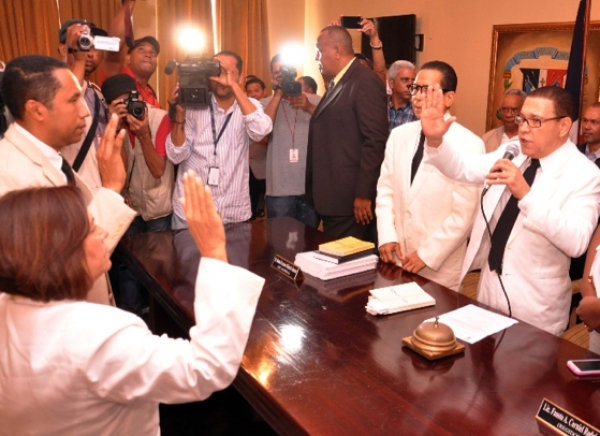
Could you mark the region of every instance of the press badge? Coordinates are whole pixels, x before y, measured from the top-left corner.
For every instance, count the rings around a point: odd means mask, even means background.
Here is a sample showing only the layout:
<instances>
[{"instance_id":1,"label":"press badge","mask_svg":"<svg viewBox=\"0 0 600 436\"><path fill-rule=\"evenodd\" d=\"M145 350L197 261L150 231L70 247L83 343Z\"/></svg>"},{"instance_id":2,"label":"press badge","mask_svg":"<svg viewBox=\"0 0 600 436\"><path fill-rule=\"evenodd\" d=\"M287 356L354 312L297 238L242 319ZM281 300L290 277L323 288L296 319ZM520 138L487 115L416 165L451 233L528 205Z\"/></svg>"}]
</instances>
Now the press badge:
<instances>
[{"instance_id":1,"label":"press badge","mask_svg":"<svg viewBox=\"0 0 600 436\"><path fill-rule=\"evenodd\" d=\"M219 178L219 168L214 166L209 168L208 177L208 185L211 186L218 186Z\"/></svg>"},{"instance_id":2,"label":"press badge","mask_svg":"<svg viewBox=\"0 0 600 436\"><path fill-rule=\"evenodd\" d=\"M295 163L298 162L298 149L290 149L290 161L291 163Z\"/></svg>"}]
</instances>

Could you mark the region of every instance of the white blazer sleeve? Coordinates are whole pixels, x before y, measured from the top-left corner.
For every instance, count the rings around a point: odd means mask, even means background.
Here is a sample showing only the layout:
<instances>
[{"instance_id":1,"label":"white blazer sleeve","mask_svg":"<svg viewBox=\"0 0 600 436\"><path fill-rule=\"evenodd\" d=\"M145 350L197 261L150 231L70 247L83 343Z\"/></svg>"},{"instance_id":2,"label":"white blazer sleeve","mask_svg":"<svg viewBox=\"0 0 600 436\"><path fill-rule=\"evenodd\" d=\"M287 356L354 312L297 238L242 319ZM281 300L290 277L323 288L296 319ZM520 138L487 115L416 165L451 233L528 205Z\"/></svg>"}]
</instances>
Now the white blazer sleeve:
<instances>
[{"instance_id":1,"label":"white blazer sleeve","mask_svg":"<svg viewBox=\"0 0 600 436\"><path fill-rule=\"evenodd\" d=\"M264 283L263 279L243 269L213 259L202 258L198 272L194 308L197 325L190 329L190 341L152 335L142 322L121 314L120 320L130 320L121 327L105 334L104 340L94 345L96 349L83 369L89 388L99 396L108 400L123 403L140 400L167 403L178 403L205 399L215 391L224 389L231 383L237 374L247 341L257 302Z\"/></svg>"},{"instance_id":2,"label":"white blazer sleeve","mask_svg":"<svg viewBox=\"0 0 600 436\"><path fill-rule=\"evenodd\" d=\"M386 146L385 155L381 168L380 175L377 186L376 206L375 211L377 219L378 241L379 246L393 242L398 242L398 238L395 226L394 201L394 176L393 172L394 166L394 157L395 147L401 145L395 143L396 136L390 135Z\"/></svg>"},{"instance_id":3,"label":"white blazer sleeve","mask_svg":"<svg viewBox=\"0 0 600 436\"><path fill-rule=\"evenodd\" d=\"M107 231L108 235L106 240L106 244L110 252L112 252L121 238L128 228L137 213L125 204L123 198L115 192L105 188L100 188L96 193L88 206L88 210L94 218L97 225Z\"/></svg>"}]
</instances>

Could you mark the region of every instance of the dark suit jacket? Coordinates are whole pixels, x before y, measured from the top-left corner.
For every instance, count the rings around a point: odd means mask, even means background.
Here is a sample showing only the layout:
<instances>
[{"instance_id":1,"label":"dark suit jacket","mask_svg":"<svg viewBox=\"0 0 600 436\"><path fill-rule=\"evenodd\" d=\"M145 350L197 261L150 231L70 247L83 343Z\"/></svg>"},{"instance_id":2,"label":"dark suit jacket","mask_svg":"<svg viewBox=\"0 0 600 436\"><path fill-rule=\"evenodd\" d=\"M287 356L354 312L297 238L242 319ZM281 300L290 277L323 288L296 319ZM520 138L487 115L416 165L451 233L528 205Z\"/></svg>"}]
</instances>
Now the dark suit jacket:
<instances>
[{"instance_id":1,"label":"dark suit jacket","mask_svg":"<svg viewBox=\"0 0 600 436\"><path fill-rule=\"evenodd\" d=\"M311 118L309 130L306 176L306 199L313 204L319 214L330 216L354 216L353 206L355 197L371 199L374 205L376 194L376 187L384 157L385 146L388 135L387 102L384 85L375 73L362 65L358 61L354 61L340 80L322 99Z\"/></svg>"},{"instance_id":2,"label":"dark suit jacket","mask_svg":"<svg viewBox=\"0 0 600 436\"><path fill-rule=\"evenodd\" d=\"M585 252L583 255L577 258L572 258L569 273L571 280L576 280L582 278L585 265L586 256ZM585 153L586 143L577 146L580 152ZM600 157L595 162L600 169ZM598 224L600 225L600 219Z\"/></svg>"}]
</instances>

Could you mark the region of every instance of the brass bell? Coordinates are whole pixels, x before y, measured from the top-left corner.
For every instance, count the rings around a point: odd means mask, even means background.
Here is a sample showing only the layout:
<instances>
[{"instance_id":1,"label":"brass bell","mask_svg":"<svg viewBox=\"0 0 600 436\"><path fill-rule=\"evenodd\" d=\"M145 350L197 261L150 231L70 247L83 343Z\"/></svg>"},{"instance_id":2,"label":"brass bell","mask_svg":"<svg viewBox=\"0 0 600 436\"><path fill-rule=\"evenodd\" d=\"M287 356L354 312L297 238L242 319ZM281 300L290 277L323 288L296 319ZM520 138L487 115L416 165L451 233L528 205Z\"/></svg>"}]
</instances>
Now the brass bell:
<instances>
[{"instance_id":1,"label":"brass bell","mask_svg":"<svg viewBox=\"0 0 600 436\"><path fill-rule=\"evenodd\" d=\"M413 335L403 339L403 344L410 348L414 351L430 360L434 360L460 353L465 350L465 346L457 342L453 331L448 325L441 323L437 316L434 322L423 322L414 330Z\"/></svg>"}]
</instances>

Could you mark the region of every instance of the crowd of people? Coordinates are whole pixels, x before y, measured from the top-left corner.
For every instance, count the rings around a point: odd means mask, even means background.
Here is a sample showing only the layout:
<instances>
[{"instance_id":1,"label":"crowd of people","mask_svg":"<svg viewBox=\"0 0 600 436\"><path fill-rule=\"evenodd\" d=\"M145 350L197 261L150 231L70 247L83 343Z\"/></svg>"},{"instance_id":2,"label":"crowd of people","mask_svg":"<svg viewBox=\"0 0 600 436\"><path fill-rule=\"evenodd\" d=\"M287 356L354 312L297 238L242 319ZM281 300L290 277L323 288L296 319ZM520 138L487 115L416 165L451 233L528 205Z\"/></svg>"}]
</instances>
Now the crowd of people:
<instances>
[{"instance_id":1,"label":"crowd of people","mask_svg":"<svg viewBox=\"0 0 600 436\"><path fill-rule=\"evenodd\" d=\"M285 64L278 53L270 61L272 95L267 95L265 81L253 74L242 80L243 58L228 50L214 55L221 74L210 78L209 102L199 107L180 104L178 86L163 104L149 83L156 70L161 44L150 35L125 44L124 11L120 11L108 32L83 19L65 21L59 32L59 59L28 54L9 61L4 71L1 94L13 120L0 143L0 218L2 222L0 264L0 347L20 350L1 359L0 389L11 394L0 396L0 418L14 434L36 430L27 418L27 395L43 396L37 385L24 382L56 369L69 374L61 381L65 399L47 407L46 426L57 434L69 433L66 416L95 406L103 410L95 424L99 434L124 433L140 425L157 428L157 402L177 402L203 398L232 381L240 361L263 280L226 264L224 225L258 218L291 217L337 238L351 236L377 243L381 259L458 291L467 272L481 271L477 300L558 336L566 330L571 302L571 280L583 277L582 300L577 312L591 332L600 328L600 261L595 254L600 241L600 103L589 105L581 119L584 143L577 146L569 140L575 101L560 87L541 87L527 95L519 89L507 89L497 113L501 126L479 137L458 123L451 114L459 83L453 66L443 61L426 62L418 69L409 60L396 60L386 72L382 45L373 22L364 18L360 31L369 37L373 60L354 54L350 33L334 21L316 37L316 57L326 90L321 98L315 78L301 76L293 93L286 84ZM127 266L114 262L109 279L109 256L123 234L189 229L203 255L196 290L196 320L189 343L155 338L138 318L108 305L144 316L146 292ZM120 52L105 53L101 66L98 50L80 50L77 41L83 32L121 38ZM57 336L74 328L87 332L85 347ZM55 356L40 367L26 365L39 351ZM115 421L117 403L147 405L128 409ZM100 85L90 82L90 75L99 68ZM591 347L600 352L600 341L594 333Z\"/></svg>"}]
</instances>

